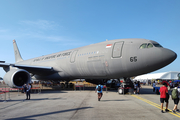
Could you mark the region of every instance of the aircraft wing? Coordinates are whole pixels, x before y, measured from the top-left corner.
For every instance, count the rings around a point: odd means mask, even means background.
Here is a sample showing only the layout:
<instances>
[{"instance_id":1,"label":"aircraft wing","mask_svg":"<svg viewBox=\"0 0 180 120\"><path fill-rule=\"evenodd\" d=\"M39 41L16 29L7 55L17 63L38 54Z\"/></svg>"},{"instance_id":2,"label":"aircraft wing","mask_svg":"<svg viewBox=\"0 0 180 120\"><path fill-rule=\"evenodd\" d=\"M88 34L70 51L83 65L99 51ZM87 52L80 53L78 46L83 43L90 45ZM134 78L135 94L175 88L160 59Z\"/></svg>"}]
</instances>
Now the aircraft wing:
<instances>
[{"instance_id":1,"label":"aircraft wing","mask_svg":"<svg viewBox=\"0 0 180 120\"><path fill-rule=\"evenodd\" d=\"M10 67L8 66L16 67L20 69L22 69L26 70L31 73L36 74L52 73L56 72L53 70L53 67L39 66L24 65L15 64L5 63L0 63L0 67Z\"/></svg>"},{"instance_id":2,"label":"aircraft wing","mask_svg":"<svg viewBox=\"0 0 180 120\"><path fill-rule=\"evenodd\" d=\"M37 66L32 66L24 65L20 65L14 64L13 67L17 67L20 68L28 70L27 69L41 70L53 71L53 68L51 67Z\"/></svg>"}]
</instances>

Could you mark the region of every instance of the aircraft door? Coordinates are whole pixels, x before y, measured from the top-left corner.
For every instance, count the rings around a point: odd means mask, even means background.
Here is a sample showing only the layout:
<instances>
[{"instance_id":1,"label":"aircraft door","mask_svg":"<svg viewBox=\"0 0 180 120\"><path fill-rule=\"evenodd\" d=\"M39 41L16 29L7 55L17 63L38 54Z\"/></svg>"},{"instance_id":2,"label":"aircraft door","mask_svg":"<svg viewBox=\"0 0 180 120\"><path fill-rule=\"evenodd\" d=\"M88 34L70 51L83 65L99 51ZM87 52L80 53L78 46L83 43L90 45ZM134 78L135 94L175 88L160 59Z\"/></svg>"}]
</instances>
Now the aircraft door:
<instances>
[{"instance_id":1,"label":"aircraft door","mask_svg":"<svg viewBox=\"0 0 180 120\"><path fill-rule=\"evenodd\" d=\"M120 58L122 55L122 50L124 42L123 41L121 42L116 42L114 45L112 53L112 57L115 58Z\"/></svg>"},{"instance_id":2,"label":"aircraft door","mask_svg":"<svg viewBox=\"0 0 180 120\"><path fill-rule=\"evenodd\" d=\"M73 63L75 62L77 51L78 53L78 50L74 50L76 51L73 51L72 56L71 54L70 62Z\"/></svg>"}]
</instances>

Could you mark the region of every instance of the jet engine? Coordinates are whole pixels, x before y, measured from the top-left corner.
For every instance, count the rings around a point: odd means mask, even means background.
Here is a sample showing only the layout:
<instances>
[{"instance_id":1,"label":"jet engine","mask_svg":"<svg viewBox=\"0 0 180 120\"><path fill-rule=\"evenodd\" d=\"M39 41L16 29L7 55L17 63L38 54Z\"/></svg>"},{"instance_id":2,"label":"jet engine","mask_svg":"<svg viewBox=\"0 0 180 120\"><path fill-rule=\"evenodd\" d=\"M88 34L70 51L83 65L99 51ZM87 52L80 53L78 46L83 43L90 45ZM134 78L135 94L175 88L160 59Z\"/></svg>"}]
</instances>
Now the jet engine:
<instances>
[{"instance_id":1,"label":"jet engine","mask_svg":"<svg viewBox=\"0 0 180 120\"><path fill-rule=\"evenodd\" d=\"M25 71L27 70L19 69L12 69L6 73L3 79L4 79L4 81L8 86L13 87L22 88L23 85L26 84L30 83L31 79L31 77L29 73L30 72Z\"/></svg>"}]
</instances>

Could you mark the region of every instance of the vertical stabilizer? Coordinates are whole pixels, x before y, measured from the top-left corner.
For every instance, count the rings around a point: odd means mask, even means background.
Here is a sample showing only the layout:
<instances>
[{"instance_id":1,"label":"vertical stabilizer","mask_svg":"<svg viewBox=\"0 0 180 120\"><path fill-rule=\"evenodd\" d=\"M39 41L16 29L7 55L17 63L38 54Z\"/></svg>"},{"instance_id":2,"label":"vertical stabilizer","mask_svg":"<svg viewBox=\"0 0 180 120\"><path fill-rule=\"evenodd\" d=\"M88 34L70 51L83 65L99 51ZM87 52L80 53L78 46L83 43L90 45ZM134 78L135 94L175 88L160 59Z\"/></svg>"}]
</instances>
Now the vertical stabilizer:
<instances>
[{"instance_id":1,"label":"vertical stabilizer","mask_svg":"<svg viewBox=\"0 0 180 120\"><path fill-rule=\"evenodd\" d=\"M23 61L23 60L20 53L15 40L13 40L13 44L15 57L15 61L18 62Z\"/></svg>"}]
</instances>

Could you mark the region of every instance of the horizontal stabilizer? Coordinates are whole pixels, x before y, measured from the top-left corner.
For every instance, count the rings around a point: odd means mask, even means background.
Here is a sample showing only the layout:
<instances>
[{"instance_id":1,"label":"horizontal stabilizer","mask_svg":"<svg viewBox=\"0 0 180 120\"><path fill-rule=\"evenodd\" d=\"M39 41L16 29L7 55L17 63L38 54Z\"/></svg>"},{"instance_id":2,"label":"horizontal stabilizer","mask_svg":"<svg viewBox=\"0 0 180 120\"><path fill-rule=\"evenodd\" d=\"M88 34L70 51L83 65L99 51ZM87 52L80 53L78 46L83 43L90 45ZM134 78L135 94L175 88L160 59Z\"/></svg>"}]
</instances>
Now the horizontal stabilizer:
<instances>
[{"instance_id":1,"label":"horizontal stabilizer","mask_svg":"<svg viewBox=\"0 0 180 120\"><path fill-rule=\"evenodd\" d=\"M8 67L12 64L7 63L0 63L0 67Z\"/></svg>"}]
</instances>

